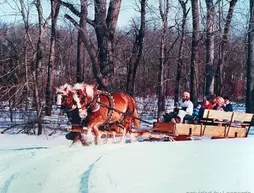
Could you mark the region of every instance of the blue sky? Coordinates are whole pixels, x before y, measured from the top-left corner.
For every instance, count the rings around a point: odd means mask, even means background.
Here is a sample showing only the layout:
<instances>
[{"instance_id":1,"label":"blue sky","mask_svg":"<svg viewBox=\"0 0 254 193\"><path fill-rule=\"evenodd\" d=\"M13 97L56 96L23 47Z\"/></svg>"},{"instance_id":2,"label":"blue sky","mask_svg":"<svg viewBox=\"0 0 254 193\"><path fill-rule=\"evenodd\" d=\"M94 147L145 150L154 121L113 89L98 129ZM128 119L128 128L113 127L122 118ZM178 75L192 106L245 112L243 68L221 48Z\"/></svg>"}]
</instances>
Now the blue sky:
<instances>
[{"instance_id":1,"label":"blue sky","mask_svg":"<svg viewBox=\"0 0 254 193\"><path fill-rule=\"evenodd\" d=\"M0 0L0 22L15 23L23 22L22 21L20 15L20 7L19 0L7 0L9 1L4 0ZM135 7L134 1L129 1L123 0L121 8L120 17L119 15L118 25L121 26L128 25L129 21L132 17L136 17L139 13L135 11L136 5ZM44 17L48 16L50 12L50 5L49 0L42 0L43 7ZM32 21L37 21L37 17L34 6L31 10L32 10L32 14L30 16L30 20ZM60 16L60 20L63 19L63 12Z\"/></svg>"},{"instance_id":2,"label":"blue sky","mask_svg":"<svg viewBox=\"0 0 254 193\"><path fill-rule=\"evenodd\" d=\"M20 15L19 6L19 0L0 0L0 21L1 23L5 22L10 23L17 23L22 22ZM123 27L131 25L131 19L139 17L139 13L136 11L139 0L122 0L122 4L120 13L118 21L118 27ZM244 0L238 0L234 16L236 23L239 23L239 26L232 26L238 28L243 28L242 25L246 25L246 21L248 14L248 2L250 1ZM157 20L160 21L158 11L158 0L148 0L149 6L148 12L152 12L153 20ZM179 6L177 9L178 1L174 0L169 0L170 4L170 9L169 16L173 23L177 14L179 16L180 11L179 10ZM50 4L49 0L42 0L43 9L44 17L48 16L50 12ZM33 6L30 18L30 22L31 21L37 22L37 17L34 6ZM63 13L62 11L59 18L59 23L64 22ZM201 5L205 7L205 1L201 0ZM23 0L26 2L32 0ZM225 5L225 9L227 12L227 8ZM71 0L74 1L76 0Z\"/></svg>"}]
</instances>

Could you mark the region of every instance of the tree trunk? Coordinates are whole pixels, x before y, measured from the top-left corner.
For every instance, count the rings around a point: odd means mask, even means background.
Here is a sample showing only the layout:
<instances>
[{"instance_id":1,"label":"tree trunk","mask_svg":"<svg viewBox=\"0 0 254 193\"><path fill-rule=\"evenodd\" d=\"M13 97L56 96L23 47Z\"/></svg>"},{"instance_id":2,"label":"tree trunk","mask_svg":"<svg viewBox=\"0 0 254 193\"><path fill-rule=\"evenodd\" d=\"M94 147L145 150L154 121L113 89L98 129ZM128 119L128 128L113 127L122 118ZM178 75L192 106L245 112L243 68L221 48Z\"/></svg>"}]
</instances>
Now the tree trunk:
<instances>
[{"instance_id":1,"label":"tree trunk","mask_svg":"<svg viewBox=\"0 0 254 193\"><path fill-rule=\"evenodd\" d=\"M141 20L140 29L139 29L136 37L135 42L133 46L131 55L130 59L128 63L127 84L126 88L126 92L133 96L135 95L135 83L137 70L142 56L143 48L143 43L145 35L146 13L146 8L147 0L141 0L140 5L141 3Z\"/></svg>"},{"instance_id":2,"label":"tree trunk","mask_svg":"<svg viewBox=\"0 0 254 193\"><path fill-rule=\"evenodd\" d=\"M72 22L75 27L81 32L81 37L84 43L90 57L94 76L98 83L100 89L109 90L112 88L112 84L114 72L114 39L116 27L121 5L121 0L110 0L108 10L107 7L107 2L104 0L94 0L94 20L90 20L87 16L87 0L81 0L84 9L82 13L76 10L73 4L68 3L58 0L61 4L67 7L77 16L86 18L86 22L93 26L95 30L97 41L97 45L98 51L89 37L86 29L82 29L78 23L70 16L66 14L65 17Z\"/></svg>"},{"instance_id":3,"label":"tree trunk","mask_svg":"<svg viewBox=\"0 0 254 193\"><path fill-rule=\"evenodd\" d=\"M43 21L43 13L42 9L41 2L40 0L36 0L35 4L38 14L38 24L39 28L38 37L36 48L36 52L34 56L34 59L32 63L32 70L31 68L34 86L34 92L35 102L37 115L38 133L36 134L41 135L42 133L41 116L41 109L42 107L39 94L39 84L40 72L42 60L42 41L44 33L45 33L46 25L45 25L47 21L46 20L44 24Z\"/></svg>"},{"instance_id":4,"label":"tree trunk","mask_svg":"<svg viewBox=\"0 0 254 193\"><path fill-rule=\"evenodd\" d=\"M159 71L158 74L158 84L157 88L158 100L157 121L161 121L161 119L162 115L165 110L165 91L164 76L166 57L165 58L166 50L166 37L168 29L168 13L169 9L168 0L160 0L159 2L159 6L160 14L162 21L162 27L160 49ZM164 2L164 6L163 4Z\"/></svg>"},{"instance_id":5,"label":"tree trunk","mask_svg":"<svg viewBox=\"0 0 254 193\"><path fill-rule=\"evenodd\" d=\"M192 13L193 25L192 44L191 63L190 85L190 87L191 101L195 104L197 104L197 86L196 73L196 69L198 65L198 53L199 35L200 28L199 19L199 8L198 3L199 5L199 0L193 0L191 1Z\"/></svg>"},{"instance_id":6,"label":"tree trunk","mask_svg":"<svg viewBox=\"0 0 254 193\"><path fill-rule=\"evenodd\" d=\"M84 59L85 52L84 48L84 44L82 40L81 34L80 30L78 33L77 44L77 57L76 74L76 82L80 83L84 81L84 66L85 68ZM81 22L80 23L80 27L83 28Z\"/></svg>"},{"instance_id":7,"label":"tree trunk","mask_svg":"<svg viewBox=\"0 0 254 193\"><path fill-rule=\"evenodd\" d=\"M216 72L215 81L216 94L220 96L222 93L221 94L222 84L222 75L223 69L225 62L226 46L228 41L228 37L230 29L230 27L234 10L237 0L231 0L230 3L228 13L226 19L226 21L223 32L222 41L220 45L220 52L221 56L220 56Z\"/></svg>"},{"instance_id":8,"label":"tree trunk","mask_svg":"<svg viewBox=\"0 0 254 193\"><path fill-rule=\"evenodd\" d=\"M104 84L99 86L105 89L110 90L113 85L112 86L114 67L114 39L116 27L121 5L121 0L110 0L110 1L108 9L108 13L106 7L107 5L105 0L95 0L95 26L94 24L97 40L98 52L99 60L99 64L100 72L103 78L103 81L99 81Z\"/></svg>"},{"instance_id":9,"label":"tree trunk","mask_svg":"<svg viewBox=\"0 0 254 193\"><path fill-rule=\"evenodd\" d=\"M82 40L82 31L84 31L86 31L86 27L87 27L86 23L87 13L87 2L82 0L81 1L81 8L79 24L81 31L80 30L78 31L77 46L77 57L76 74L76 82L78 82L80 83L84 81L84 73L85 63L84 65L85 59L84 61L85 55L85 48L84 43Z\"/></svg>"},{"instance_id":10,"label":"tree trunk","mask_svg":"<svg viewBox=\"0 0 254 193\"><path fill-rule=\"evenodd\" d=\"M248 50L247 69L247 81L246 88L247 86L246 93L246 112L249 113L254 113L254 5L253 0L250 0L250 17L248 35Z\"/></svg>"},{"instance_id":11,"label":"tree trunk","mask_svg":"<svg viewBox=\"0 0 254 193\"><path fill-rule=\"evenodd\" d=\"M206 72L205 76L206 80L205 87L205 95L211 96L210 95L214 94L214 79L216 68L215 64L214 63L214 11L215 13L214 7L213 0L206 0L207 12L207 29L206 36L207 34L206 43Z\"/></svg>"},{"instance_id":12,"label":"tree trunk","mask_svg":"<svg viewBox=\"0 0 254 193\"><path fill-rule=\"evenodd\" d=\"M51 0L51 31L50 48L49 59L47 68L48 72L47 73L47 82L45 94L46 96L45 102L46 104L45 109L45 113L47 116L51 116L52 107L53 101L53 88L54 74L53 72L55 64L55 58L56 52L55 48L56 44L56 27L60 5L57 1L53 0Z\"/></svg>"},{"instance_id":13,"label":"tree trunk","mask_svg":"<svg viewBox=\"0 0 254 193\"><path fill-rule=\"evenodd\" d=\"M25 98L26 102L25 107L26 112L28 110L28 106L29 100L28 102L29 94L29 75L28 56L28 52L27 48L28 42L29 30L29 26L27 14L29 14L28 12L26 15L25 9L25 5L23 0L20 0L21 12L21 13L23 20L25 28L24 41L24 47L23 45L24 52L23 50L24 55L25 73L25 84L26 82L25 93L26 97Z\"/></svg>"},{"instance_id":14,"label":"tree trunk","mask_svg":"<svg viewBox=\"0 0 254 193\"><path fill-rule=\"evenodd\" d=\"M182 20L181 31L180 44L178 54L177 66L176 81L174 93L174 97L175 101L178 100L179 100L180 84L181 77L183 64L183 50L185 43L186 29L186 24L187 16L189 12L190 9L187 10L186 7L186 3L187 5L188 0L187 0L184 2L183 0L179 0L180 5L181 3L183 17Z\"/></svg>"}]
</instances>

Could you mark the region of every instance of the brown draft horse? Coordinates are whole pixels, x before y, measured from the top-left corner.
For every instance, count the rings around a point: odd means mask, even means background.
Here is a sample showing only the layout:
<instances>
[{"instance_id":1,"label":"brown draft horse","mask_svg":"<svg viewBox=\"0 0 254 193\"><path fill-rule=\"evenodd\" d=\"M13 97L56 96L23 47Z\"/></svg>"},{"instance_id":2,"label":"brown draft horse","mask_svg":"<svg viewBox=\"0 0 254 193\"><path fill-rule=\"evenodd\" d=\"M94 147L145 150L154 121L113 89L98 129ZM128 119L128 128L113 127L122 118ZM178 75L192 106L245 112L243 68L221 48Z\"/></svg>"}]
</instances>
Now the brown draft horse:
<instances>
[{"instance_id":1,"label":"brown draft horse","mask_svg":"<svg viewBox=\"0 0 254 193\"><path fill-rule=\"evenodd\" d=\"M56 103L58 109L60 109L66 113L68 118L71 123L72 127L72 129L80 129L84 127L86 125L85 120L81 119L79 115L79 111L77 107L76 102L73 98L73 94L74 94L72 87L72 86L67 83L57 88L56 89L56 94L57 98ZM66 138L73 141L71 145L71 146L75 146L76 142L80 141L83 146L85 146L89 145L87 141L86 141L81 133L77 132L71 132L67 134L66 133ZM114 141L117 128L115 125L108 125L112 131L104 131L102 132L105 136L109 135L113 136Z\"/></svg>"},{"instance_id":2,"label":"brown draft horse","mask_svg":"<svg viewBox=\"0 0 254 193\"><path fill-rule=\"evenodd\" d=\"M73 88L75 91L73 97L77 104L79 111L79 115L82 119L87 118L88 121L87 126L88 133L94 132L96 137L95 143L98 144L100 143L101 134L99 130L99 127L106 124L113 124L122 125L123 132L123 136L121 142L125 142L126 136L129 131L131 134L131 123L133 122L135 129L139 129L140 125L137 112L135 99L129 95L125 93L121 92L111 94L97 90L97 86L83 83L78 83L73 86Z\"/></svg>"},{"instance_id":3,"label":"brown draft horse","mask_svg":"<svg viewBox=\"0 0 254 193\"><path fill-rule=\"evenodd\" d=\"M73 98L74 91L73 93L72 88L72 86L66 83L66 84L63 85L57 88L56 89L56 93L57 99L56 103L57 107L58 108L64 111L64 113L66 113L68 118L72 125L72 127L74 126L78 127L82 127L82 120L79 115L79 111ZM66 138L70 140L72 140L72 142L71 146L73 146L77 143L76 142L80 141L83 146L87 146L87 144L82 135L80 134L82 133L75 132L71 132L67 134L66 133Z\"/></svg>"}]
</instances>

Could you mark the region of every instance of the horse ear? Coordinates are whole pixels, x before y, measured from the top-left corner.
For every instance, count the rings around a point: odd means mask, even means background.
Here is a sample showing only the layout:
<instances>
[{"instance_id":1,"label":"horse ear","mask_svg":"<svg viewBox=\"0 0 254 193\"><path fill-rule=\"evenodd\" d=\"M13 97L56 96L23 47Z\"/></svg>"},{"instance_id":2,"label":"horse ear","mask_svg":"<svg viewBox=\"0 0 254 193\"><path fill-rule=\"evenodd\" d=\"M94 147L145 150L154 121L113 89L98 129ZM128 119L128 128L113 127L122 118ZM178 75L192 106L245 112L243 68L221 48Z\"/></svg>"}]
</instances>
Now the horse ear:
<instances>
[{"instance_id":1,"label":"horse ear","mask_svg":"<svg viewBox=\"0 0 254 193\"><path fill-rule=\"evenodd\" d=\"M99 86L99 84L95 84L97 85L94 85L94 88L97 90Z\"/></svg>"},{"instance_id":2,"label":"horse ear","mask_svg":"<svg viewBox=\"0 0 254 193\"><path fill-rule=\"evenodd\" d=\"M101 94L102 91L98 90L99 84L95 84L94 87L94 93L99 94Z\"/></svg>"},{"instance_id":3,"label":"horse ear","mask_svg":"<svg viewBox=\"0 0 254 193\"><path fill-rule=\"evenodd\" d=\"M57 93L58 92L58 88L57 87L53 87L52 91L53 89L53 93Z\"/></svg>"},{"instance_id":4,"label":"horse ear","mask_svg":"<svg viewBox=\"0 0 254 193\"><path fill-rule=\"evenodd\" d=\"M96 93L98 89L96 88L98 88L98 84L94 84L93 87L94 92Z\"/></svg>"}]
</instances>

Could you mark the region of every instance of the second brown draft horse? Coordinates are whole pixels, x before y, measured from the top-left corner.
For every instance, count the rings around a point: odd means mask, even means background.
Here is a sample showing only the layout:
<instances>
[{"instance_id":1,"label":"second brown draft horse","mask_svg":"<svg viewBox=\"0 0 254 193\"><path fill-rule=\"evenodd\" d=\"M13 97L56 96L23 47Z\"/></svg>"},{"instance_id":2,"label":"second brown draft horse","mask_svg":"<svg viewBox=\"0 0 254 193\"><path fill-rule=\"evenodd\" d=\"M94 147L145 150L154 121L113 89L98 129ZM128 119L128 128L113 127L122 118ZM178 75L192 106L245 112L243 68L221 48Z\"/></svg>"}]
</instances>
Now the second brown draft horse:
<instances>
[{"instance_id":1,"label":"second brown draft horse","mask_svg":"<svg viewBox=\"0 0 254 193\"><path fill-rule=\"evenodd\" d=\"M133 123L135 129L139 129L140 125L140 121L138 119L138 115L136 107L136 103L134 99L129 95L125 93L121 92L115 93L109 93L98 90L96 85L91 85L84 83L78 83L73 86L75 92L73 97L77 104L79 111L79 116L82 118L86 118L88 122L87 127L88 132L94 131L96 138L95 144L100 144L101 133L100 135L99 127L106 124L116 124L120 126L123 130L123 136L121 142L125 142L127 132L131 132L131 124Z\"/></svg>"},{"instance_id":2,"label":"second brown draft horse","mask_svg":"<svg viewBox=\"0 0 254 193\"><path fill-rule=\"evenodd\" d=\"M66 113L69 120L72 126L73 127L77 127L81 128L82 126L82 120L79 115L79 111L73 98L73 94L74 94L72 90L72 86L66 83L66 84L63 85L57 88L56 89L56 95L57 99L56 102L57 108L62 110ZM66 138L73 141L71 145L71 146L75 145L75 143L79 141L81 142L83 146L86 146L87 144L83 137L81 133L75 132L71 132L67 134L66 133Z\"/></svg>"}]
</instances>

